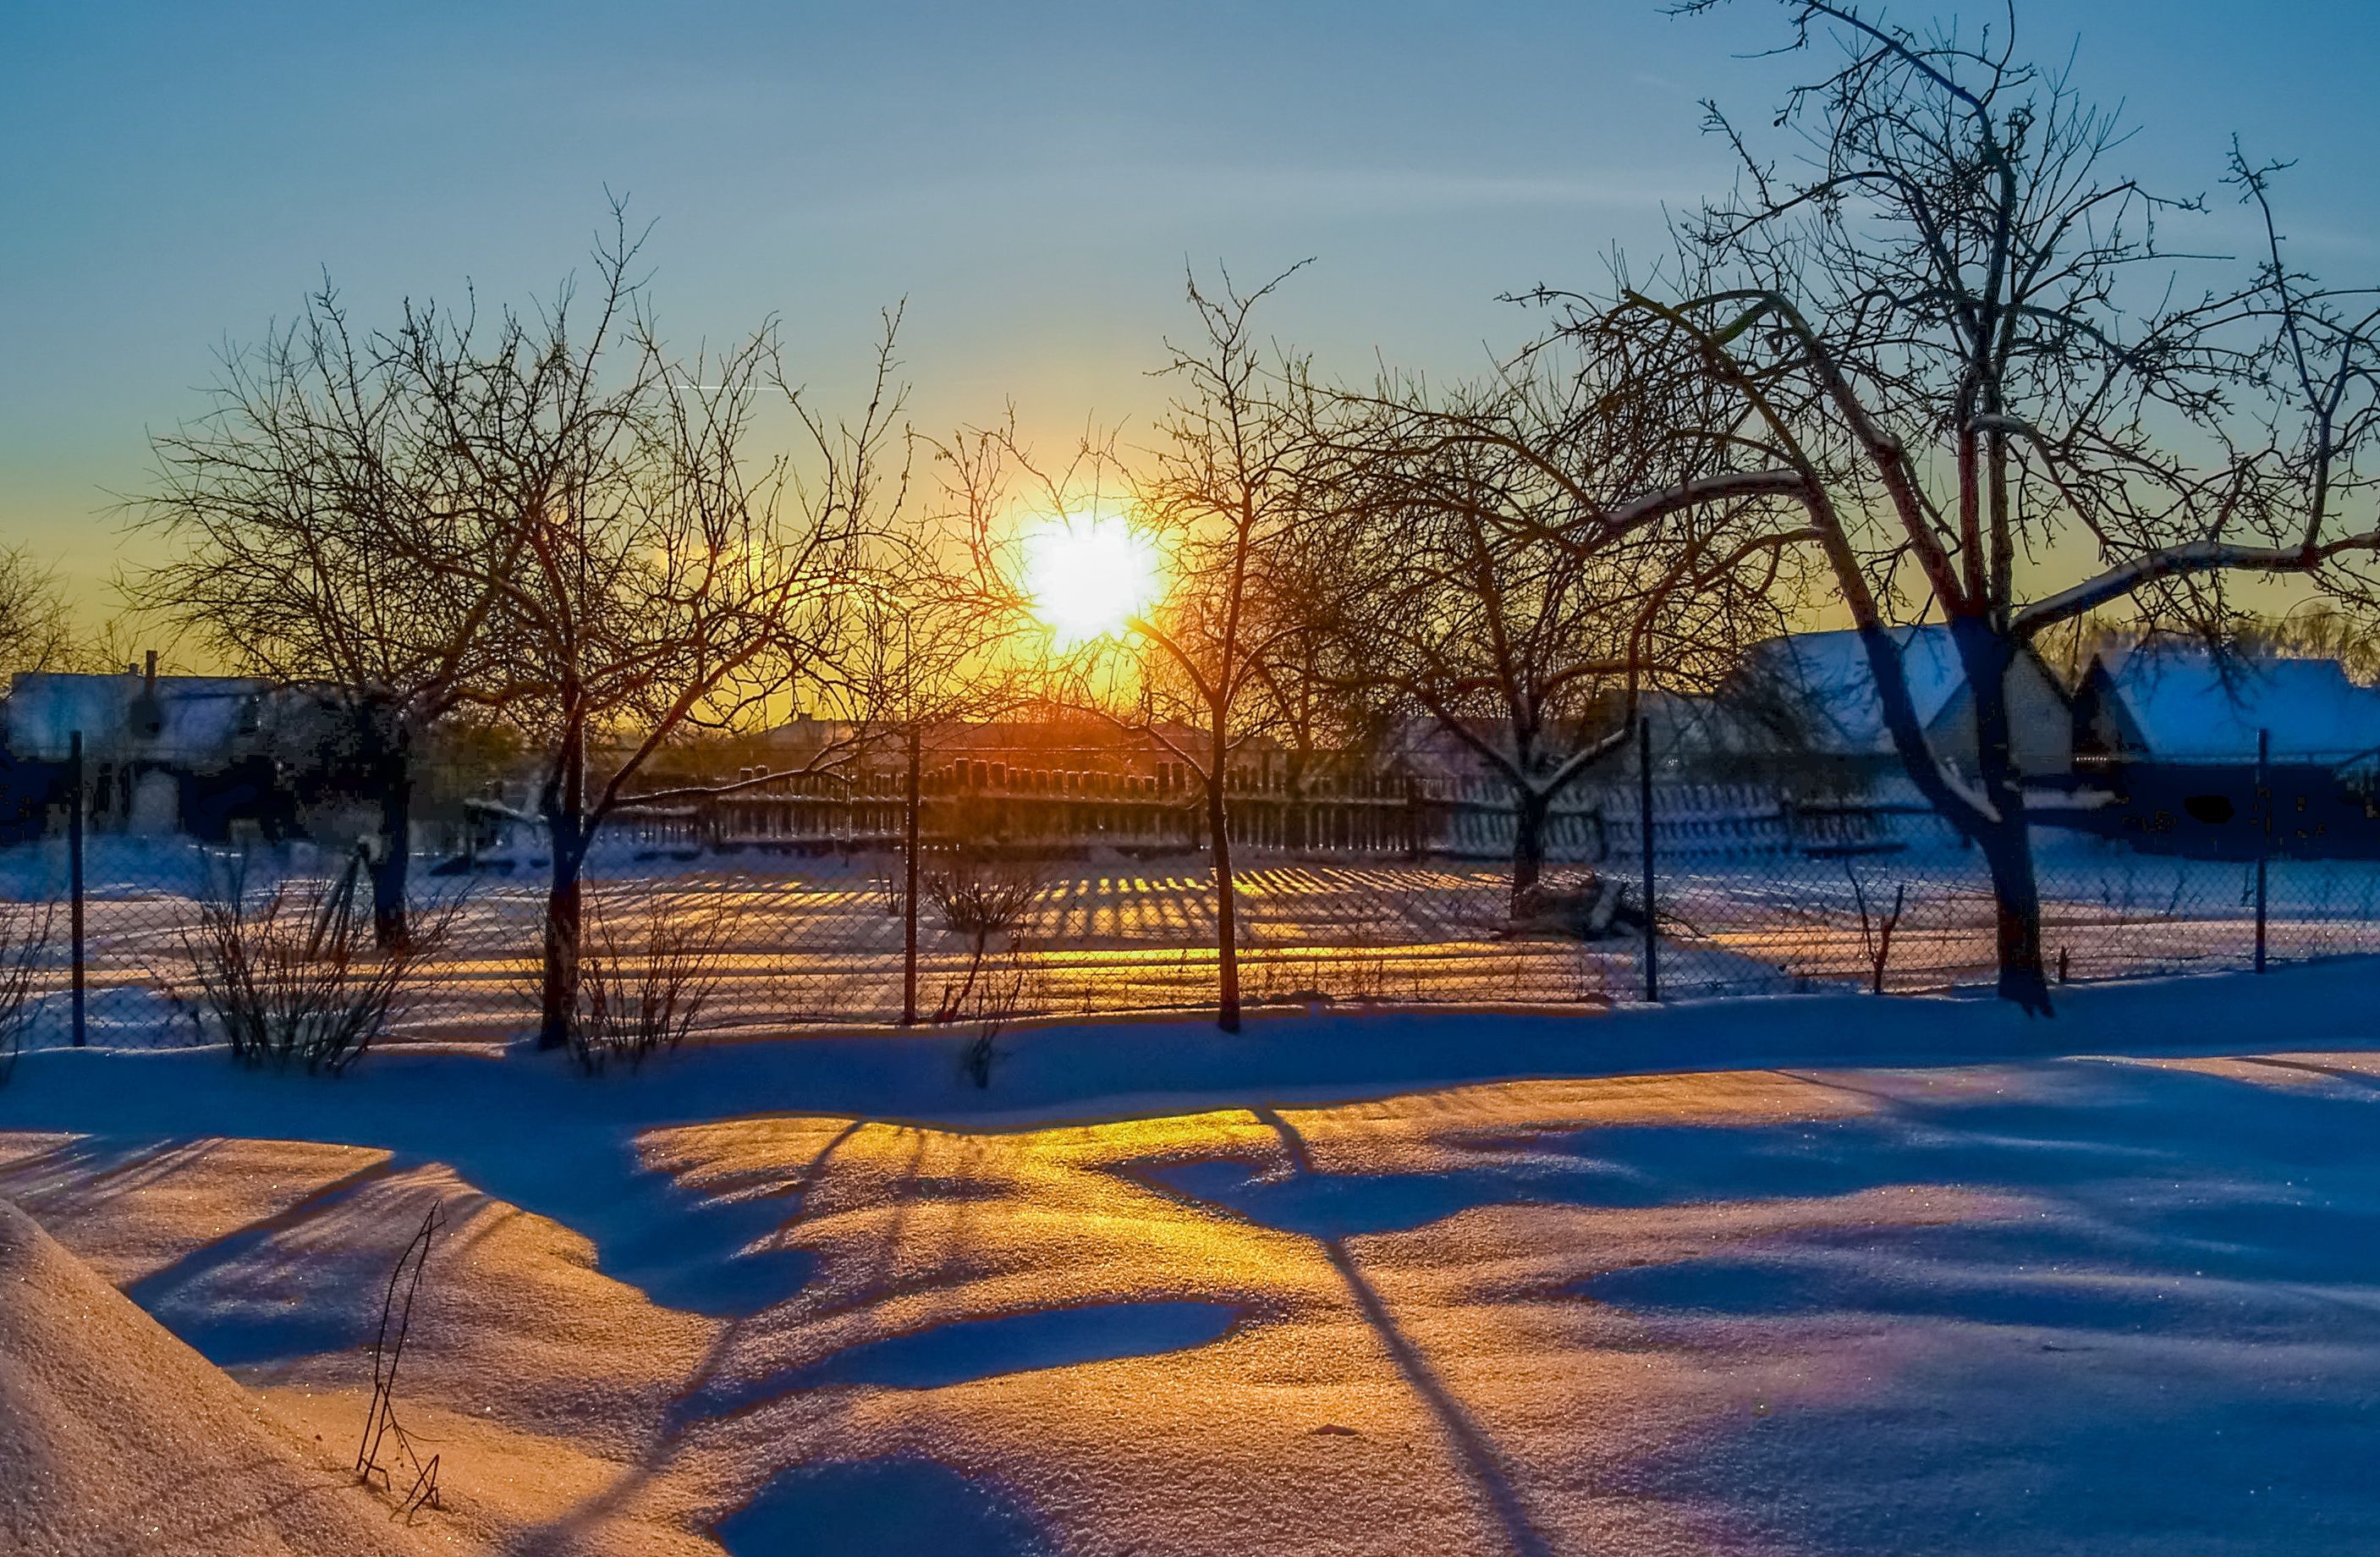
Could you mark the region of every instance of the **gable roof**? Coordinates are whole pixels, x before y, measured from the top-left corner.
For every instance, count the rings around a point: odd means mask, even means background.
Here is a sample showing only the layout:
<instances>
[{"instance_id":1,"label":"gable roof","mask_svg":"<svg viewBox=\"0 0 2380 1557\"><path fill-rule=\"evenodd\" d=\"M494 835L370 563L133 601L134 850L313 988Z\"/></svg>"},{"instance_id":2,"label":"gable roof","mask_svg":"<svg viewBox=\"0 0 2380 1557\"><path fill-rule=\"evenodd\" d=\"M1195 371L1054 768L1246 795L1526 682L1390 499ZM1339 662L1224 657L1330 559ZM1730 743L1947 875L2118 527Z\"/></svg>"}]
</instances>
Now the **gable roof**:
<instances>
[{"instance_id":1,"label":"gable roof","mask_svg":"<svg viewBox=\"0 0 2380 1557\"><path fill-rule=\"evenodd\" d=\"M2357 686L2336 660L2249 657L2217 652L2202 644L2164 642L2105 653L2094 663L2093 675L2114 691L2147 755L2169 761L2251 763L2256 760L2259 730L2269 732L2271 757L2277 761L2340 763L2380 749L2380 689Z\"/></svg>"},{"instance_id":2,"label":"gable roof","mask_svg":"<svg viewBox=\"0 0 2380 1557\"><path fill-rule=\"evenodd\" d=\"M1748 673L1770 678L1796 694L1817 716L1825 728L1812 734L1829 736L1840 750L1862 753L1889 753L1893 748L1864 644L1856 629L1788 635L1755 645L1746 658ZM1931 727L1965 689L1965 675L1948 626L1934 625L1888 629L1900 652L1902 670L1921 727Z\"/></svg>"},{"instance_id":3,"label":"gable roof","mask_svg":"<svg viewBox=\"0 0 2380 1557\"><path fill-rule=\"evenodd\" d=\"M138 674L20 673L12 679L4 710L6 748L18 760L62 763L67 759L71 734L80 731L91 752L169 763L202 765L229 759L241 737L251 731L250 713L267 684L245 678L200 676L158 676L155 681L154 709L140 708L149 697L147 678ZM156 721L153 729L136 723L136 712Z\"/></svg>"}]
</instances>

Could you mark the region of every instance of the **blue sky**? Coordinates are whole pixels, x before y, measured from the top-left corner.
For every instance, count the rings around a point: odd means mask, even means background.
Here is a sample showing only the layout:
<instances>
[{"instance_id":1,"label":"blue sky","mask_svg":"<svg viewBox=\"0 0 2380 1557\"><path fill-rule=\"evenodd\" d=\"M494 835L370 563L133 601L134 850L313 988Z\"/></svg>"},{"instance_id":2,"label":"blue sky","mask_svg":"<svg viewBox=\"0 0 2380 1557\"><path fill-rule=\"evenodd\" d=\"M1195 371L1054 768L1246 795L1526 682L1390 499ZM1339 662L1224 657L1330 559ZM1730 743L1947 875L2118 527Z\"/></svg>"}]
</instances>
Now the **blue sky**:
<instances>
[{"instance_id":1,"label":"blue sky","mask_svg":"<svg viewBox=\"0 0 2380 1557\"><path fill-rule=\"evenodd\" d=\"M1439 372L1468 369L1526 326L1496 295L1540 281L1592 283L1609 247L1658 248L1663 213L1724 183L1724 159L1697 131L1697 98L1713 94L1755 120L1781 79L1777 62L1737 58L1779 36L1774 6L1743 0L1712 18L1668 19L1653 3L1390 4L1011 6L794 5L34 6L0 9L0 539L49 546L94 603L121 541L107 494L140 483L149 432L194 412L219 344L255 338L329 270L362 320L384 320L404 295L526 299L582 262L609 185L657 226L650 249L664 324L688 346L780 314L802 375L831 394L860 371L878 307L906 298L914 415L929 430L997 417L1008 400L1042 434L1145 416L1161 393L1146 376L1180 310L1185 261L1257 278L1311 255L1272 321L1333 371L1362 374L1375 355ZM2380 57L2380 6L2366 0L2030 0L2021 20L2034 52L2060 56L2080 35L2079 79L2143 127L2125 161L2168 190L2212 190L2229 134L2301 164L2286 193L2299 257L2338 277L2380 272L2380 122L2367 98Z\"/></svg>"}]
</instances>

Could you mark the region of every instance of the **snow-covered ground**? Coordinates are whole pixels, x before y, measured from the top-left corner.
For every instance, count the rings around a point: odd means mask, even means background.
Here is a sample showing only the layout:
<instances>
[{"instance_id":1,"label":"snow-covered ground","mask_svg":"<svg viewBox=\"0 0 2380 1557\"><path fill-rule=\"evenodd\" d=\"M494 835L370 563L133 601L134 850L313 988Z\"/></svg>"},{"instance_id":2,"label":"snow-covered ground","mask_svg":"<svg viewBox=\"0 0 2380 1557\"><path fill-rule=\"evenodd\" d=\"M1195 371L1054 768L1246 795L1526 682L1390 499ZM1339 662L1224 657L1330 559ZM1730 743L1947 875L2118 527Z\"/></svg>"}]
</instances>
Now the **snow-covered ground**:
<instances>
[{"instance_id":1,"label":"snow-covered ground","mask_svg":"<svg viewBox=\"0 0 2380 1557\"><path fill-rule=\"evenodd\" d=\"M0 1193L256 1394L298 1440L349 1437L364 1414L364 1341L390 1264L431 1202L448 1210L399 1392L407 1427L441 1452L449 1506L407 1531L428 1550L696 1553L1070 1552L2363 1552L2380 1545L2380 1498L2366 1465L2380 1383L2380 1050L2369 1015L2369 962L2070 990L2050 1023L1972 998L1889 1001L1832 993L1562 1017L1444 1013L1266 1018L1237 1039L1180 1021L1014 1032L984 1092L962 1078L952 1038L825 1037L711 1046L591 1081L519 1050L391 1050L337 1082L238 1071L218 1052L31 1053L0 1097Z\"/></svg>"}]
</instances>

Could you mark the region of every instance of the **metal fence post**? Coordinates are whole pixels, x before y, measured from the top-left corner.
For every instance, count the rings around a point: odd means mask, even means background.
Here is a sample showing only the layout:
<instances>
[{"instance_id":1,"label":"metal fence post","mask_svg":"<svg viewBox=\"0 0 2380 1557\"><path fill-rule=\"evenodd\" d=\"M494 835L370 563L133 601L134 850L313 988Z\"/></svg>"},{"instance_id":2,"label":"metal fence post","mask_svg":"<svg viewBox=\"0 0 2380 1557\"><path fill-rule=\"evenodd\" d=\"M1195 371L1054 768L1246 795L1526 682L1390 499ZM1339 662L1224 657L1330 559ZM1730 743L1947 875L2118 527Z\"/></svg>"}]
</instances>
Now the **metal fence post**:
<instances>
[{"instance_id":1,"label":"metal fence post","mask_svg":"<svg viewBox=\"0 0 2380 1557\"><path fill-rule=\"evenodd\" d=\"M904 882L902 891L904 924L903 1028L917 1024L919 852L922 811L920 734L913 715L906 741L906 771L904 812Z\"/></svg>"},{"instance_id":2,"label":"metal fence post","mask_svg":"<svg viewBox=\"0 0 2380 1557\"><path fill-rule=\"evenodd\" d=\"M76 1049L86 1045L84 813L86 800L83 735L79 729L70 734L68 763L69 802L68 833L71 961L71 1042Z\"/></svg>"},{"instance_id":3,"label":"metal fence post","mask_svg":"<svg viewBox=\"0 0 2380 1557\"><path fill-rule=\"evenodd\" d=\"M1659 1001L1657 918L1655 889L1654 797L1650 725L1649 717L1639 717L1640 826L1644 921L1643 966L1645 998L1649 1004Z\"/></svg>"},{"instance_id":4,"label":"metal fence post","mask_svg":"<svg viewBox=\"0 0 2380 1557\"><path fill-rule=\"evenodd\" d=\"M2268 861L2271 849L2273 807L2269 772L2269 730L2260 729L2258 737L2257 790L2260 833L2255 872L2254 972L2262 975L2267 968L2267 887Z\"/></svg>"}]
</instances>

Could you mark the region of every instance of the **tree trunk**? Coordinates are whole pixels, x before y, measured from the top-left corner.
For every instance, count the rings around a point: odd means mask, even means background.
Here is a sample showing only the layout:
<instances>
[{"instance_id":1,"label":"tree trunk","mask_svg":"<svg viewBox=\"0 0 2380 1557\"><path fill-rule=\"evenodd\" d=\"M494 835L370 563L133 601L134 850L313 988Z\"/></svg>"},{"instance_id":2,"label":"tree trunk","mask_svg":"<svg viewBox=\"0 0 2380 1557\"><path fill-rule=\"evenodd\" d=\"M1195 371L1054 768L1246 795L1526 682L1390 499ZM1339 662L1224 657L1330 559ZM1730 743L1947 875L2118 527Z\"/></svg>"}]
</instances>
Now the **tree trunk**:
<instances>
[{"instance_id":1,"label":"tree trunk","mask_svg":"<svg viewBox=\"0 0 2380 1557\"><path fill-rule=\"evenodd\" d=\"M2032 1014L2046 1016L2052 1012L2041 942L2041 909L2021 774L2014 761L2007 691L2008 670L2017 651L2014 645L1982 618L1957 618L1951 624L1974 709L1978 780L1992 815L1984 819L1977 833L1991 876L1995 898L1998 994Z\"/></svg>"},{"instance_id":2,"label":"tree trunk","mask_svg":"<svg viewBox=\"0 0 2380 1557\"><path fill-rule=\"evenodd\" d=\"M537 1046L543 1051L565 1046L569 1042L576 1014L583 924L583 891L578 860L558 846L554 849L544 923L540 1025Z\"/></svg>"},{"instance_id":3,"label":"tree trunk","mask_svg":"<svg viewBox=\"0 0 2380 1557\"><path fill-rule=\"evenodd\" d=\"M1223 1031L1236 1033L1241 1026L1239 975L1236 942L1236 909L1225 785L1225 760L1222 733L1219 725L1207 784L1208 833L1216 896L1219 990L1219 1026Z\"/></svg>"},{"instance_id":4,"label":"tree trunk","mask_svg":"<svg viewBox=\"0 0 2380 1557\"><path fill-rule=\"evenodd\" d=\"M1525 898L1536 889L1542 880L1545 853L1545 836L1551 798L1525 785L1515 786L1514 834L1510 912L1517 918L1523 915Z\"/></svg>"},{"instance_id":5,"label":"tree trunk","mask_svg":"<svg viewBox=\"0 0 2380 1557\"><path fill-rule=\"evenodd\" d=\"M584 718L575 709L565 719L555 784L546 793L544 809L550 833L551 870L543 934L540 1023L537 1047L545 1051L568 1044L577 1015L583 926L583 891L581 873L588 841L584 814L586 760Z\"/></svg>"},{"instance_id":6,"label":"tree trunk","mask_svg":"<svg viewBox=\"0 0 2380 1557\"><path fill-rule=\"evenodd\" d=\"M380 807L381 847L370 862L375 942L382 952L405 951L410 941L408 905L410 818L413 781L410 760L410 732L399 724L387 731L378 757L375 783Z\"/></svg>"},{"instance_id":7,"label":"tree trunk","mask_svg":"<svg viewBox=\"0 0 2380 1557\"><path fill-rule=\"evenodd\" d=\"M2053 1015L2042 948L2040 899L2027 830L2021 806L2013 826L2004 823L1985 829L1979 838L1991 875L1995 896L1998 968L1998 993L2033 1015Z\"/></svg>"}]
</instances>

